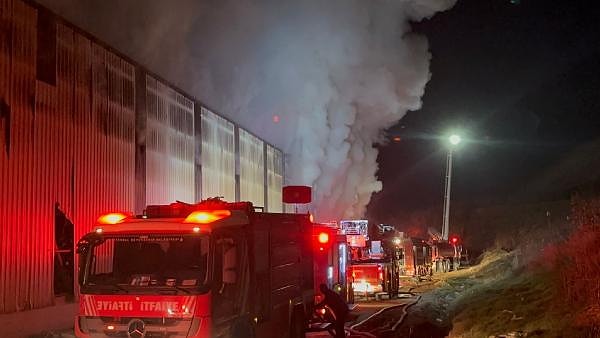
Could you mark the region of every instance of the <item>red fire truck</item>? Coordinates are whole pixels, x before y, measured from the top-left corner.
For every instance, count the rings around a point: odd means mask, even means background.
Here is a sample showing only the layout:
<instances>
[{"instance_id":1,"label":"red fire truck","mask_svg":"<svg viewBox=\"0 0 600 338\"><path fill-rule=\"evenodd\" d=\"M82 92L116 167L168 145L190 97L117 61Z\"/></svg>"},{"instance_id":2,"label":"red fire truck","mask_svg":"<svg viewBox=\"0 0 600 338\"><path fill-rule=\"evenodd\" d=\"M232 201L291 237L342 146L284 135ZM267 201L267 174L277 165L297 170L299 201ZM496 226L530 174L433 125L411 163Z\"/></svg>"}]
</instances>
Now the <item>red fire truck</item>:
<instances>
[{"instance_id":1,"label":"red fire truck","mask_svg":"<svg viewBox=\"0 0 600 338\"><path fill-rule=\"evenodd\" d=\"M329 235L314 228L307 215L258 212L249 202L228 203L213 198L194 205L178 202L167 205L148 206L143 216L133 216L122 213L112 213L100 217L93 231L84 236L77 244L79 263L80 309L74 324L77 337L299 337L303 337L308 316L314 312L314 257L320 249L328 250Z\"/></svg>"},{"instance_id":2,"label":"red fire truck","mask_svg":"<svg viewBox=\"0 0 600 338\"><path fill-rule=\"evenodd\" d=\"M387 295L387 297L393 297L397 295L399 291L399 286L400 268L397 259L390 253L379 257L373 256L352 261L348 268L348 273L352 278L352 283L353 291L359 295Z\"/></svg>"},{"instance_id":3,"label":"red fire truck","mask_svg":"<svg viewBox=\"0 0 600 338\"><path fill-rule=\"evenodd\" d=\"M404 276L408 276L420 278L423 277L427 277L431 275L432 261L432 249L428 242L424 239L409 237L404 237L404 233L400 233L400 236L394 239L400 250L400 260L401 274Z\"/></svg>"},{"instance_id":4,"label":"red fire truck","mask_svg":"<svg viewBox=\"0 0 600 338\"><path fill-rule=\"evenodd\" d=\"M314 249L314 268L315 290L318 290L319 284L325 284L341 295L344 300L348 303L354 303L353 295L350 288L351 281L347 275L348 257L348 243L345 235L339 234L339 230L335 225L329 224L314 224L313 229L318 235L315 239L316 246Z\"/></svg>"},{"instance_id":5,"label":"red fire truck","mask_svg":"<svg viewBox=\"0 0 600 338\"><path fill-rule=\"evenodd\" d=\"M341 222L342 232L346 234L349 247L350 262L347 273L350 278L353 292L360 296L369 296L369 295L394 297L398 292L400 272L397 259L394 250L386 250L385 246L391 249L395 247L381 241L370 241L368 235L368 220L345 220Z\"/></svg>"}]
</instances>

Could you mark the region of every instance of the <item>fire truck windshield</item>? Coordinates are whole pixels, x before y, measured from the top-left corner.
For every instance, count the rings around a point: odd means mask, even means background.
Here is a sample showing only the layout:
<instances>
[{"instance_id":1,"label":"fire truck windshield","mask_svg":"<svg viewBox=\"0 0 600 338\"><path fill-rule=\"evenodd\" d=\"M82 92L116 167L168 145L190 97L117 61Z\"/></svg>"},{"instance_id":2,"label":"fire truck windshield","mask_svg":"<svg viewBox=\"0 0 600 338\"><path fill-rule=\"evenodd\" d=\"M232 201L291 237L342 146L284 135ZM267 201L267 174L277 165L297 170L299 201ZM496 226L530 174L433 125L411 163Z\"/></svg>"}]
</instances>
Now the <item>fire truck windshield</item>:
<instances>
[{"instance_id":1,"label":"fire truck windshield","mask_svg":"<svg viewBox=\"0 0 600 338\"><path fill-rule=\"evenodd\" d=\"M88 242L87 247L82 250L77 250L80 254L80 281L82 293L125 293L162 294L166 292L181 293L200 293L206 291L209 250L209 237L205 235L129 235L125 236L103 236Z\"/></svg>"}]
</instances>

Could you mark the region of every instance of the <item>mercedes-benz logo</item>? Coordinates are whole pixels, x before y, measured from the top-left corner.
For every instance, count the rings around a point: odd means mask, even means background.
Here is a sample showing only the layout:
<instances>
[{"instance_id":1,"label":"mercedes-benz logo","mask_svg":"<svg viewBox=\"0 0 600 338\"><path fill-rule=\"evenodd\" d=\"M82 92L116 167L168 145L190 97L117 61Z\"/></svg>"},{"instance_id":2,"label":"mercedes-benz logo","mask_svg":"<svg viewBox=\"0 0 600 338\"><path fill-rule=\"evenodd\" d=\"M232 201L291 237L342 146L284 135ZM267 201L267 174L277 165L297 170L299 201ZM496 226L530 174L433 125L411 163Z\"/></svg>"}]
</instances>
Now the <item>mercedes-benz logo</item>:
<instances>
[{"instance_id":1,"label":"mercedes-benz logo","mask_svg":"<svg viewBox=\"0 0 600 338\"><path fill-rule=\"evenodd\" d=\"M127 329L128 337L131 338L143 338L145 335L145 324L142 320L138 319L133 319L135 320L130 321L128 325L128 331Z\"/></svg>"}]
</instances>

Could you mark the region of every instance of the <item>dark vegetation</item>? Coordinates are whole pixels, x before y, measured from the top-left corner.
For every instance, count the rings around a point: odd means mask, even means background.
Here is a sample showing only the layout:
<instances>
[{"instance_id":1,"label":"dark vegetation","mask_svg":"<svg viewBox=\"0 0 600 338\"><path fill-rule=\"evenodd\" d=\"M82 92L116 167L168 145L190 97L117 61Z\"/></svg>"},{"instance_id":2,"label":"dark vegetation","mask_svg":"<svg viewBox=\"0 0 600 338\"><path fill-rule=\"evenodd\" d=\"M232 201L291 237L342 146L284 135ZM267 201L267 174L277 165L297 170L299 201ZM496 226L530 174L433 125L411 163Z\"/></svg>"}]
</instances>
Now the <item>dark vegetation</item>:
<instances>
[{"instance_id":1,"label":"dark vegetation","mask_svg":"<svg viewBox=\"0 0 600 338\"><path fill-rule=\"evenodd\" d=\"M467 214L457 214L465 220L462 234L468 244L471 236L481 239L481 247L489 246L475 266L444 275L438 275L435 288L424 294L422 303L410 310L413 322L401 329L406 336L414 336L414 329L421 324L449 331L449 336L462 338L501 337L600 337L600 189L588 189L585 193L577 192L570 201L543 202L517 205L507 205L479 209ZM504 229L501 233L489 231L497 227ZM441 337L446 336L433 334L429 337ZM471 227L478 224L481 228Z\"/></svg>"},{"instance_id":2,"label":"dark vegetation","mask_svg":"<svg viewBox=\"0 0 600 338\"><path fill-rule=\"evenodd\" d=\"M590 336L599 337L600 333L600 195L595 194L586 196L577 195L573 198L572 207L572 219L575 229L566 241L549 246L544 251L545 264L553 274L559 283L562 295L565 300L574 311L575 315L574 325L587 328Z\"/></svg>"},{"instance_id":3,"label":"dark vegetation","mask_svg":"<svg viewBox=\"0 0 600 338\"><path fill-rule=\"evenodd\" d=\"M458 276L448 285L459 284L459 294L449 307L454 328L452 337L476 337L482 335L500 337L508 336L573 337L600 337L600 197L597 193L575 194L571 201L570 212L564 217L559 217L557 222L549 218L546 224L540 223L540 217L519 220L518 226L496 238L496 251L487 252L487 256L497 256L492 263L483 262L481 270L466 276ZM507 253L505 257L498 256L498 251ZM537 206L531 214L536 215ZM523 214L518 211L515 216Z\"/></svg>"}]
</instances>

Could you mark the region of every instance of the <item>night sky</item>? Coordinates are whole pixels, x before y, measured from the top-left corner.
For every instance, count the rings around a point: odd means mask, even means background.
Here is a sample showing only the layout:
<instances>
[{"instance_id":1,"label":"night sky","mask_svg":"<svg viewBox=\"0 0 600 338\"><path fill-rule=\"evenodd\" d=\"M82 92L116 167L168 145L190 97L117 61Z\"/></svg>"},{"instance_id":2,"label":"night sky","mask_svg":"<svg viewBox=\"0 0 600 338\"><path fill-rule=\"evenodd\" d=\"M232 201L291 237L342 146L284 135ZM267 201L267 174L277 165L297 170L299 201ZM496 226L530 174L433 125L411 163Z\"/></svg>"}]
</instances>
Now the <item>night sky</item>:
<instances>
[{"instance_id":1,"label":"night sky","mask_svg":"<svg viewBox=\"0 0 600 338\"><path fill-rule=\"evenodd\" d=\"M600 12L596 1L460 0L452 10L437 15L430 20L413 25L414 30L428 37L432 54L431 69L432 77L427 86L421 110L410 113L388 132L390 137L399 136L401 141L380 146L378 177L383 181L383 191L373 196L368 213L375 222L395 223L401 213L441 206L443 196L446 148L440 137L452 130L460 130L468 140L455 153L452 202L475 206L484 206L518 201L548 200L561 196L548 192L562 190L549 177L576 175L576 179L585 182L599 176L600 169L577 172L578 159L600 159L599 147L589 147L589 143L600 137ZM552 170L555 176L543 176ZM573 157L570 162L564 159L569 156Z\"/></svg>"}]
</instances>

